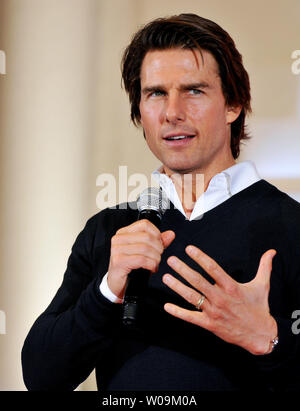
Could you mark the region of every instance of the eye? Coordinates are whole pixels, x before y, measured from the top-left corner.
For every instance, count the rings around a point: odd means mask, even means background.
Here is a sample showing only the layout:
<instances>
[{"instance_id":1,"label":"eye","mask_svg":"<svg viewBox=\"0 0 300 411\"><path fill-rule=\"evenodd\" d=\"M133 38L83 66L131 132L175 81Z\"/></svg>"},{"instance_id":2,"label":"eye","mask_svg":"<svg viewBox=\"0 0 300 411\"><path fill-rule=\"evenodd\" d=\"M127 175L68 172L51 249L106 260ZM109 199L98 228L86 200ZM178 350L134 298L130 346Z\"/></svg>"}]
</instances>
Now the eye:
<instances>
[{"instance_id":1,"label":"eye","mask_svg":"<svg viewBox=\"0 0 300 411\"><path fill-rule=\"evenodd\" d=\"M202 94L203 92L201 90L197 89L192 89L188 90L189 92L189 94L196 95Z\"/></svg>"},{"instance_id":2,"label":"eye","mask_svg":"<svg viewBox=\"0 0 300 411\"><path fill-rule=\"evenodd\" d=\"M164 92L160 90L157 90L152 92L148 95L151 97L155 97L164 95Z\"/></svg>"}]
</instances>

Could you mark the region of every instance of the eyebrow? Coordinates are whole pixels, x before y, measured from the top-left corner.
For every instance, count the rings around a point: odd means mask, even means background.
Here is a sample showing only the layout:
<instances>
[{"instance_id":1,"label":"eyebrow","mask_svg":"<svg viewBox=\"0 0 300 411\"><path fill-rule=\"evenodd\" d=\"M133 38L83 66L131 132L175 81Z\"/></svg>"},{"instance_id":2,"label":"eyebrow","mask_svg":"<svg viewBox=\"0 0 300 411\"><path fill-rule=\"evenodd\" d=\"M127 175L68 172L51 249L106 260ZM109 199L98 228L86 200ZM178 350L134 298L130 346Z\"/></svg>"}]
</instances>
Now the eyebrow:
<instances>
[{"instance_id":1,"label":"eyebrow","mask_svg":"<svg viewBox=\"0 0 300 411\"><path fill-rule=\"evenodd\" d=\"M189 83L185 85L184 83L181 87L180 85L180 89L186 90L202 88L201 89L209 88L211 87L207 82L201 81L203 82Z\"/></svg>"},{"instance_id":2,"label":"eyebrow","mask_svg":"<svg viewBox=\"0 0 300 411\"><path fill-rule=\"evenodd\" d=\"M202 82L191 83L183 84L180 86L180 90L184 90L212 88L211 87L207 82L202 81ZM165 89L165 87L161 85L155 85L153 86L147 86L142 89L142 94L146 94L151 93L157 91L164 91Z\"/></svg>"}]
</instances>

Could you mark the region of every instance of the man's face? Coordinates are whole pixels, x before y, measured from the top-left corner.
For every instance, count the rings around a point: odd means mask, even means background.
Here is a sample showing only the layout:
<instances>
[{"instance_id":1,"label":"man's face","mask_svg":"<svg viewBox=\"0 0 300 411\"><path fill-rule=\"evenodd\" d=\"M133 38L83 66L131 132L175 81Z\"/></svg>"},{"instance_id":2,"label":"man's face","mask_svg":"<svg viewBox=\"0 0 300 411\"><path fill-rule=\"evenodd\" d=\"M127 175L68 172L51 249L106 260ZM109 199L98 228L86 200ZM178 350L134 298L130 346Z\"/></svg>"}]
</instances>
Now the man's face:
<instances>
[{"instance_id":1,"label":"man's face","mask_svg":"<svg viewBox=\"0 0 300 411\"><path fill-rule=\"evenodd\" d=\"M163 163L165 172L170 175L175 172L182 173L205 173L216 168L217 172L234 164L230 148L230 123L236 119L240 111L226 107L221 87L221 80L218 74L218 66L213 56L203 49L203 63L199 50L175 49L149 51L144 58L141 69L141 95L140 106L141 121L149 147L155 156Z\"/></svg>"}]
</instances>

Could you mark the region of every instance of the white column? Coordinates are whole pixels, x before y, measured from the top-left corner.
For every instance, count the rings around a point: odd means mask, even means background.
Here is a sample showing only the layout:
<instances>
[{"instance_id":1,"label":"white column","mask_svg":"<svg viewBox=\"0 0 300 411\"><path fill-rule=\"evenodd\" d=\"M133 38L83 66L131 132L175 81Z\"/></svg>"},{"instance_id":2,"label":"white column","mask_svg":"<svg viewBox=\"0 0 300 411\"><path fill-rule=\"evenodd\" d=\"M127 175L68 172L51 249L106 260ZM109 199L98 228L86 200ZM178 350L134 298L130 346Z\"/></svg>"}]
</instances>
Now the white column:
<instances>
[{"instance_id":1,"label":"white column","mask_svg":"<svg viewBox=\"0 0 300 411\"><path fill-rule=\"evenodd\" d=\"M73 241L88 217L87 180L89 164L91 135L92 77L96 0L2 0L0 4L0 48L6 54L6 75L0 75L0 134L1 138L0 177L1 202L0 271L0 303L1 317L6 319L5 334L0 334L0 390L25 390L22 377L20 354L24 339L35 318L44 310L60 284Z\"/></svg>"}]
</instances>

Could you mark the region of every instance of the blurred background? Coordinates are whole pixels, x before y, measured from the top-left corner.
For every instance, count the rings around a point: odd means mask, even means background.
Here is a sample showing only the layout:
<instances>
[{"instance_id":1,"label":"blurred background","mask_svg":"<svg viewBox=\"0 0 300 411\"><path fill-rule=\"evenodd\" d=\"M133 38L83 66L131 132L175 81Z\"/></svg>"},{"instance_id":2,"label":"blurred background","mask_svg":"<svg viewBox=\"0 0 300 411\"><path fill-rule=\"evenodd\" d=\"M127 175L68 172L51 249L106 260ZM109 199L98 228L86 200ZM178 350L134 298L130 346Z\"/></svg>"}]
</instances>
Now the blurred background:
<instances>
[{"instance_id":1,"label":"blurred background","mask_svg":"<svg viewBox=\"0 0 300 411\"><path fill-rule=\"evenodd\" d=\"M255 162L261 176L300 201L300 61L292 57L293 52L300 49L300 0L253 0L249 2L237 0L162 0L0 0L0 48L6 56L5 73L2 66L0 77L0 199L1 203L0 274L0 390L25 390L22 377L20 354L25 337L35 319L47 306L61 283L73 242L89 217L99 211L96 201L100 188L96 178L103 173L112 173L118 180L119 166L128 166L128 176L134 173L144 173L149 176L152 170L159 165L146 146L141 132L130 123L128 99L121 87L120 64L122 52L139 26L156 17L188 12L192 12L215 21L230 33L242 55L251 80L253 104L253 113L247 124L253 137L243 148L239 160L251 159ZM82 390L96 390L94 373L77 389Z\"/></svg>"}]
</instances>

